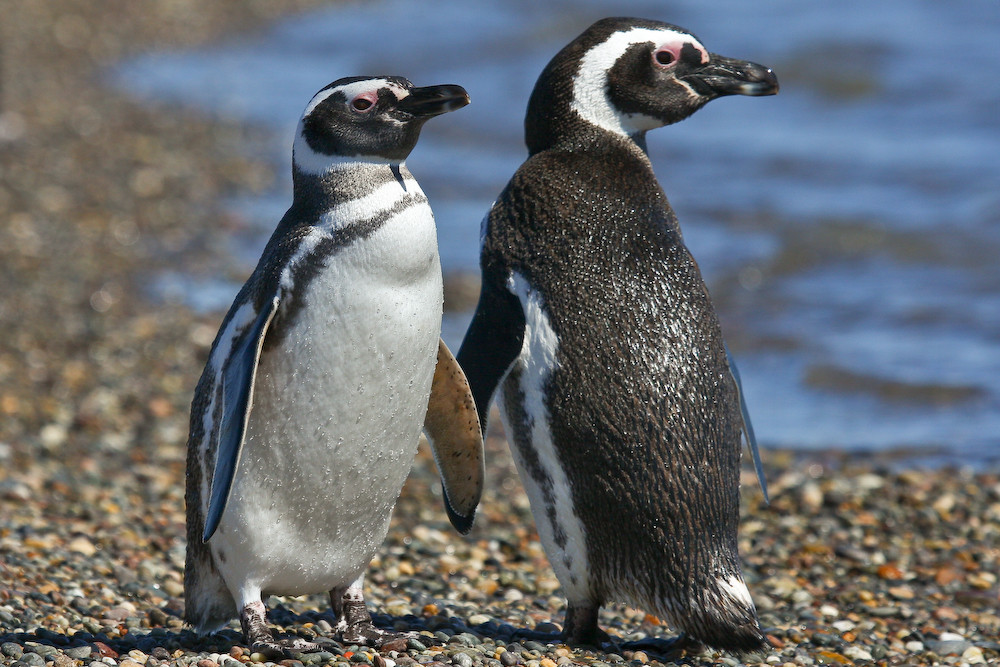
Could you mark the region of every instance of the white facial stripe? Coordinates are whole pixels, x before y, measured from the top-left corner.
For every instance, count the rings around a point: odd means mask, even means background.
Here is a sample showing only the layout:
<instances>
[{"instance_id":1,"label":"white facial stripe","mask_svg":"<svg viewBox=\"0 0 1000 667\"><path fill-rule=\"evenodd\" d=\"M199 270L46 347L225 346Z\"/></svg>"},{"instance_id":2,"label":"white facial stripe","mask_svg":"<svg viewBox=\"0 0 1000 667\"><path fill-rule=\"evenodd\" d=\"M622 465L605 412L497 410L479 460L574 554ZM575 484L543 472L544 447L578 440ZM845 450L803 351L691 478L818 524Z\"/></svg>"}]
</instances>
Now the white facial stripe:
<instances>
[{"instance_id":1,"label":"white facial stripe","mask_svg":"<svg viewBox=\"0 0 1000 667\"><path fill-rule=\"evenodd\" d=\"M408 91L397 84L381 78L360 80L349 84L328 88L320 91L312 98L302 114L302 118L309 116L316 107L333 94L340 92L344 94L347 100L351 100L358 95L370 91L375 91L385 88L390 88L400 99L408 95Z\"/></svg>"},{"instance_id":2,"label":"white facial stripe","mask_svg":"<svg viewBox=\"0 0 1000 667\"><path fill-rule=\"evenodd\" d=\"M573 99L570 107L585 120L607 131L627 136L661 126L663 121L641 114L628 114L619 112L607 96L607 74L621 56L634 44L652 42L657 46L667 43L689 43L703 53L703 58L707 58L707 50L691 35L667 29L634 28L627 31L614 33L604 42L590 49L581 60L579 71L573 81Z\"/></svg>"},{"instance_id":3,"label":"white facial stripe","mask_svg":"<svg viewBox=\"0 0 1000 667\"><path fill-rule=\"evenodd\" d=\"M335 93L342 92L348 101L365 92L375 91L385 88L390 88L399 100L409 95L409 91L396 83L380 78L374 78L355 82L322 90L315 95L306 107L297 126L293 146L293 162L302 173L318 176L363 162L375 164L398 164L398 161L372 156L365 156L361 159L353 156L331 156L315 152L303 138L304 120L324 101Z\"/></svg>"}]
</instances>

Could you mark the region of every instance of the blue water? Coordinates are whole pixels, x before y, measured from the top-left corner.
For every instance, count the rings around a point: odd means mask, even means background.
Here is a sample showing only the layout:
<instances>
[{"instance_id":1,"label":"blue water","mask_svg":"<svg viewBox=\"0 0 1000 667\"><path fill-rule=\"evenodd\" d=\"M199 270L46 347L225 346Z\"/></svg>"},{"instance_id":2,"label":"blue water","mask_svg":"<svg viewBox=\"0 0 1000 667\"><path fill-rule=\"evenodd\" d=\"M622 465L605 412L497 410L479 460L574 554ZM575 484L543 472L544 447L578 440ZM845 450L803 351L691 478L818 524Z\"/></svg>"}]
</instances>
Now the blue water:
<instances>
[{"instance_id":1,"label":"blue water","mask_svg":"<svg viewBox=\"0 0 1000 667\"><path fill-rule=\"evenodd\" d=\"M951 462L1000 462L1000 48L1000 2L946 3L927 0L821 3L784 0L697 2L565 0L555 2L438 0L418 3L388 0L337 6L286 20L259 34L196 51L152 54L123 64L111 74L117 85L150 100L176 102L274 129L273 160L289 174L291 137L300 112L315 91L338 77L360 74L400 74L418 84L459 83L471 93L472 106L429 123L408 164L421 182L436 212L445 272L476 271L479 223L490 203L525 156L520 129L527 97L540 70L554 53L594 20L610 14L658 18L690 28L712 51L772 66L783 86L778 97L727 98L713 102L688 121L649 134L649 154L709 284L742 375L758 438L764 447L854 451L917 450ZM234 235L231 253L250 268L291 196L288 176L272 194L232 201L233 214L247 221L248 233ZM159 289L181 289L199 308L223 311L237 288L212 278L155 276ZM445 338L457 347L468 314L447 319Z\"/></svg>"}]
</instances>

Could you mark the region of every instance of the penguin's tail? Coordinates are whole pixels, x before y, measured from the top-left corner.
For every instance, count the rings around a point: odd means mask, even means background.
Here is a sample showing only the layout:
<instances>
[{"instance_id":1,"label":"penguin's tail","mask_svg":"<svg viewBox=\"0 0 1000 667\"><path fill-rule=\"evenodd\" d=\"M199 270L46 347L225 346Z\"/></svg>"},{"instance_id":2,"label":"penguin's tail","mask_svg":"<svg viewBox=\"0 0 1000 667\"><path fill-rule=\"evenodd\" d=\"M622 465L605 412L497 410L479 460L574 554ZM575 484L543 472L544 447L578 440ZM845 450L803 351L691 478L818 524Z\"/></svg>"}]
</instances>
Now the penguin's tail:
<instances>
[{"instance_id":1,"label":"penguin's tail","mask_svg":"<svg viewBox=\"0 0 1000 667\"><path fill-rule=\"evenodd\" d=\"M715 586L709 586L704 589L700 598L689 610L690 614L679 622L679 628L698 641L711 647L743 655L754 653L765 653L770 650L770 645L760 626L753 601L741 574L737 572L719 576L715 580Z\"/></svg>"},{"instance_id":2,"label":"penguin's tail","mask_svg":"<svg viewBox=\"0 0 1000 667\"><path fill-rule=\"evenodd\" d=\"M759 624L755 606L741 575L738 570L698 584L692 581L689 585L661 597L658 604L639 607L652 610L667 621L673 630L681 632L689 639L710 647L743 656L750 654L766 654L770 649L770 645Z\"/></svg>"},{"instance_id":3,"label":"penguin's tail","mask_svg":"<svg viewBox=\"0 0 1000 667\"><path fill-rule=\"evenodd\" d=\"M185 597L184 618L201 635L219 630L238 614L235 602L224 580L214 564L209 545L202 541L198 527L189 526L184 576L184 593Z\"/></svg>"}]
</instances>

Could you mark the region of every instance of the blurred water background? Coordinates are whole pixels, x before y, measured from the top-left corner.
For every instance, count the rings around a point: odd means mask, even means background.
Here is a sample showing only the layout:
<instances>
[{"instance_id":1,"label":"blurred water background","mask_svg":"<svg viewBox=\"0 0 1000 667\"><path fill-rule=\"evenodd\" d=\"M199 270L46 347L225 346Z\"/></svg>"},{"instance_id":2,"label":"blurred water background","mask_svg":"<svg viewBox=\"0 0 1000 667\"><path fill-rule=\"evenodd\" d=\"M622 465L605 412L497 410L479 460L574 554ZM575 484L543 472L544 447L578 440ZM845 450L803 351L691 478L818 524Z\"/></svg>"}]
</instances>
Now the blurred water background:
<instances>
[{"instance_id":1,"label":"blurred water background","mask_svg":"<svg viewBox=\"0 0 1000 667\"><path fill-rule=\"evenodd\" d=\"M739 1L469 0L381 1L341 4L287 20L261 33L203 50L152 54L122 64L110 75L116 85L150 101L179 103L273 129L273 158L283 176L272 193L231 201L232 214L246 223L234 232L230 252L250 270L290 199L290 147L297 118L314 92L336 78L360 74L399 74L419 85L455 83L465 86L474 102L468 108L429 123L408 163L435 209L445 273L477 275L479 223L493 200L525 156L521 127L527 96L546 61L594 20L609 15L633 15L672 22L694 31L711 51L772 66L783 88L777 97L720 99L680 124L649 133L649 154L709 285L740 371L761 447L844 452L898 452L911 463L996 464L1000 459L1000 72L1000 2L945 3L929 0L821 3L786 0ZM150 277L150 291L165 298L184 298L196 309L224 311L239 285L179 272ZM471 312L447 314L444 338L456 350Z\"/></svg>"}]
</instances>

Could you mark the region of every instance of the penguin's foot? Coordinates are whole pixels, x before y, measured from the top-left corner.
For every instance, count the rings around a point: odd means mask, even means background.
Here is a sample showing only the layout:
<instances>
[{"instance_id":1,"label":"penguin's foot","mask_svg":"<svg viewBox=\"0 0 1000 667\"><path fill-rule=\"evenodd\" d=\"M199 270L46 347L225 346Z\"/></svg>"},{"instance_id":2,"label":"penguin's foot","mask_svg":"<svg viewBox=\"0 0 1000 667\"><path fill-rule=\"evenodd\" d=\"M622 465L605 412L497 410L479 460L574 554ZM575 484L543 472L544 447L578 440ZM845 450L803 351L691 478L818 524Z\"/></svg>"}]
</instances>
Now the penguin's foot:
<instances>
[{"instance_id":1,"label":"penguin's foot","mask_svg":"<svg viewBox=\"0 0 1000 667\"><path fill-rule=\"evenodd\" d=\"M600 604L578 604L570 603L567 610L563 635L565 642L570 645L591 646L601 648L609 645L613 647L617 646L616 641L598 626L598 613L600 608Z\"/></svg>"},{"instance_id":2,"label":"penguin's foot","mask_svg":"<svg viewBox=\"0 0 1000 667\"><path fill-rule=\"evenodd\" d=\"M346 645L355 644L387 650L405 650L408 638L407 634L383 630L375 626L364 602L359 600L353 600L343 599L340 615L335 629L339 633L342 643Z\"/></svg>"},{"instance_id":3,"label":"penguin's foot","mask_svg":"<svg viewBox=\"0 0 1000 667\"><path fill-rule=\"evenodd\" d=\"M292 658L295 654L317 652L323 648L318 644L296 637L284 638L277 640L272 637L268 639L263 639L248 643L252 653L260 653L268 657L283 658Z\"/></svg>"},{"instance_id":4,"label":"penguin's foot","mask_svg":"<svg viewBox=\"0 0 1000 667\"><path fill-rule=\"evenodd\" d=\"M290 637L279 639L275 639L266 622L266 609L263 602L256 601L246 605L241 611L240 618L245 641L253 652L261 653L269 657L291 657L295 653L316 652L322 648L319 644L296 637Z\"/></svg>"}]
</instances>

